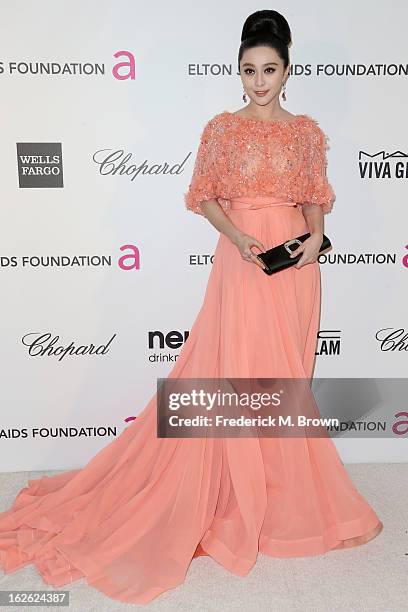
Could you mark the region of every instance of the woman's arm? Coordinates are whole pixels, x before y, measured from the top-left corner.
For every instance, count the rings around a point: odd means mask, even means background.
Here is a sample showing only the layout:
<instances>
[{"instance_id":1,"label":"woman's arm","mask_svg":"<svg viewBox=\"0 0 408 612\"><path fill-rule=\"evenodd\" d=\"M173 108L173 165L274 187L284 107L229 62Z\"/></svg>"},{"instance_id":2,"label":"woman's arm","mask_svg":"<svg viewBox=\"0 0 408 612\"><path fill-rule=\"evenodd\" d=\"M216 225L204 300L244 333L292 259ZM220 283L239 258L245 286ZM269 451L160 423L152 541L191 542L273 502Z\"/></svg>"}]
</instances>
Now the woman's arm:
<instances>
[{"instance_id":1,"label":"woman's arm","mask_svg":"<svg viewBox=\"0 0 408 612\"><path fill-rule=\"evenodd\" d=\"M237 239L242 233L233 223L224 211L216 199L210 199L200 203L201 209L204 215L208 220L217 230L228 238L235 244Z\"/></svg>"},{"instance_id":2,"label":"woman's arm","mask_svg":"<svg viewBox=\"0 0 408 612\"><path fill-rule=\"evenodd\" d=\"M261 252L266 250L262 244L255 238L245 234L235 226L217 199L218 185L218 177L217 168L220 145L218 141L218 116L207 123L201 135L192 178L187 193L184 194L186 207L196 213L206 217L211 224L221 233L225 235L238 249L243 260L254 263L262 268L266 267L251 249L255 245Z\"/></svg>"},{"instance_id":3,"label":"woman's arm","mask_svg":"<svg viewBox=\"0 0 408 612\"><path fill-rule=\"evenodd\" d=\"M317 262L321 245L323 241L323 214L322 206L311 204L303 204L302 211L309 229L310 237L305 240L297 249L293 250L290 256L292 258L302 253L301 259L293 266L296 268L300 268L307 264Z\"/></svg>"},{"instance_id":4,"label":"woman's arm","mask_svg":"<svg viewBox=\"0 0 408 612\"><path fill-rule=\"evenodd\" d=\"M321 206L316 205L312 204L302 204L302 212L308 226L310 234L316 234L321 236L323 242L324 224L324 214Z\"/></svg>"},{"instance_id":5,"label":"woman's arm","mask_svg":"<svg viewBox=\"0 0 408 612\"><path fill-rule=\"evenodd\" d=\"M263 244L253 237L243 233L240 229L235 226L231 220L225 213L221 206L216 199L211 199L199 203L203 214L208 220L218 231L226 236L238 249L242 257L245 261L254 263L263 269L266 266L256 256L256 254L252 252L251 247L256 246L261 252L266 250Z\"/></svg>"},{"instance_id":6,"label":"woman's arm","mask_svg":"<svg viewBox=\"0 0 408 612\"><path fill-rule=\"evenodd\" d=\"M308 148L309 152L306 158L306 178L302 203L302 212L308 226L310 237L300 246L292 252L291 257L302 254L300 260L295 264L295 268L300 268L305 264L317 262L323 240L324 224L323 216L331 211L335 199L335 195L327 177L327 160L328 138L314 120L311 125L311 131L308 138Z\"/></svg>"}]
</instances>

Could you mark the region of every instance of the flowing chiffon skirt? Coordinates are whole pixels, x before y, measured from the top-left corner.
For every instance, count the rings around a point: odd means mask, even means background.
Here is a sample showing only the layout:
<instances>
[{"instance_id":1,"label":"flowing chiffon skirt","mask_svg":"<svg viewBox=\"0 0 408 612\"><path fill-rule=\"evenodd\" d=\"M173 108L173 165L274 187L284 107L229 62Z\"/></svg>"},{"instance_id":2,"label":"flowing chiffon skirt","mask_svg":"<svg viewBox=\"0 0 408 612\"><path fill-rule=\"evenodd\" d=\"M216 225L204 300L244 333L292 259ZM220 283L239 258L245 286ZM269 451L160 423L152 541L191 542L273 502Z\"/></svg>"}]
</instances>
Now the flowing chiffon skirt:
<instances>
[{"instance_id":1,"label":"flowing chiffon skirt","mask_svg":"<svg viewBox=\"0 0 408 612\"><path fill-rule=\"evenodd\" d=\"M353 485L330 438L156 438L156 392L136 420L81 468L32 480L17 495L11 507L0 514L0 567L8 574L30 563L38 569L44 582L59 588L80 579L114 599L144 604L184 581L189 566L196 555L205 554L234 574L244 577L252 568L259 552L274 557L321 555L351 538L367 537L382 525L377 515ZM320 312L320 270L318 262L297 269L293 267L269 277L257 266L242 259L237 249L222 233L218 240L204 300L169 378L254 377L313 377ZM268 248L309 230L299 207L273 198L256 196L232 200L228 214L237 227L261 241Z\"/></svg>"}]
</instances>

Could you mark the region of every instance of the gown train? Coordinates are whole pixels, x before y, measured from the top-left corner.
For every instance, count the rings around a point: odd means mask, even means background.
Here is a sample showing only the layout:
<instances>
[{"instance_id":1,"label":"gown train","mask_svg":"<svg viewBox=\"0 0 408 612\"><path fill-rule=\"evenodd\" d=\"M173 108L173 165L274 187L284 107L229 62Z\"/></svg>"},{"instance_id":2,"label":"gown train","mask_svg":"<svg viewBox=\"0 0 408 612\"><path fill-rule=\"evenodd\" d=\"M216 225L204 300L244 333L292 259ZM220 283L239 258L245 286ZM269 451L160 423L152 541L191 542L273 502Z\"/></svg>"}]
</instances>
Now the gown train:
<instances>
[{"instance_id":1,"label":"gown train","mask_svg":"<svg viewBox=\"0 0 408 612\"><path fill-rule=\"evenodd\" d=\"M375 513L353 485L330 438L204 438L182 439L156 437L156 392L134 421L82 468L32 480L18 494L9 510L0 513L0 565L6 574L33 563L46 583L59 588L80 579L114 599L145 605L161 593L182 583L195 556L208 555L230 572L243 577L252 569L259 552L274 557L319 555L333 549L352 538L367 537L382 525ZM236 247L221 233L201 308L169 377L177 378L248 377L312 377L320 315L320 271L318 262L296 269L292 267L268 278L256 265L243 261ZM258 197L233 199L229 214L236 225L261 241L268 248L309 230L299 208L271 197Z\"/></svg>"}]
</instances>

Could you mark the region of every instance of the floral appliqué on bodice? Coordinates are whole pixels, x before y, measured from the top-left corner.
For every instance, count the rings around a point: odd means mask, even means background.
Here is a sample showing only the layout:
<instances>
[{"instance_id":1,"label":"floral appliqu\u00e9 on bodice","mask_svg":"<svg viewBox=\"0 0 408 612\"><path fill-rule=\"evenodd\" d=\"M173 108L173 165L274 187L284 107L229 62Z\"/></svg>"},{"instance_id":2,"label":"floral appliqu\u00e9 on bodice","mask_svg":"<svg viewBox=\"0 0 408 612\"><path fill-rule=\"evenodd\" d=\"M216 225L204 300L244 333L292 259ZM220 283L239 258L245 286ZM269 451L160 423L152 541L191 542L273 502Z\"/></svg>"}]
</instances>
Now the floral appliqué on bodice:
<instances>
[{"instance_id":1,"label":"floral appliqu\u00e9 on bodice","mask_svg":"<svg viewBox=\"0 0 408 612\"><path fill-rule=\"evenodd\" d=\"M307 115L299 115L292 121L265 121L225 111L216 115L207 122L201 135L192 177L188 190L184 195L186 208L198 214L204 215L199 202L215 198L226 212L230 207L229 199L249 195L266 195L280 197L297 204L315 204L321 206L324 214L331 211L336 196L327 178L327 162L328 138L313 118Z\"/></svg>"}]
</instances>

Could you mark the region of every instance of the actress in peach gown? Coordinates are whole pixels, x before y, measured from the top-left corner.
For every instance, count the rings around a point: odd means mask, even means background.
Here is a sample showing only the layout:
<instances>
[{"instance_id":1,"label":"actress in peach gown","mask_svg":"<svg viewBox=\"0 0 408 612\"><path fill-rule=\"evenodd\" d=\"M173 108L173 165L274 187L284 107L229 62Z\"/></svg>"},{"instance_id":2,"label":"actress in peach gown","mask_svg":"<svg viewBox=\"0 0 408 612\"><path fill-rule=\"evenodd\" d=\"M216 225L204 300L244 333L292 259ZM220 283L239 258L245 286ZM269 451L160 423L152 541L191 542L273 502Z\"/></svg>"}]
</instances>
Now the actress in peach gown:
<instances>
[{"instance_id":1,"label":"actress in peach gown","mask_svg":"<svg viewBox=\"0 0 408 612\"><path fill-rule=\"evenodd\" d=\"M205 554L237 577L247 575L260 553L273 557L309 556L366 542L380 531L381 524L375 512L354 487L330 438L157 438L155 392L137 419L82 468L32 480L18 494L11 507L0 514L0 565L6 574L33 563L45 583L59 589L84 577L88 584L114 599L142 605L183 582L193 558ZM176 378L312 377L320 315L320 271L318 261L298 268L292 267L268 277L259 266L244 260L235 245L221 232L201 309L169 377ZM202 133L192 178L185 200L187 209L203 216L201 202L215 198L236 227L270 247L309 231L301 205L314 204L328 214L335 198L326 176L327 138L313 118L301 114L290 120L268 121L224 111L209 119Z\"/></svg>"},{"instance_id":2,"label":"actress in peach gown","mask_svg":"<svg viewBox=\"0 0 408 612\"><path fill-rule=\"evenodd\" d=\"M182 583L194 555L207 554L229 571L243 577L254 565L258 552L274 557L318 555L337 547L344 541L369 534L378 528L379 518L354 487L330 438L222 438L168 439L156 437L156 393L135 421L82 468L29 481L10 509L0 514L0 565L7 574L30 563L35 565L46 583L59 588L85 576L87 583L113 598L134 603L146 603L164 591ZM290 268L269 277L257 266L244 261L232 242L220 234L203 304L169 377L312 377L321 304L319 263ZM309 231L298 203L313 202L329 212L334 195L325 175L325 136L312 118L302 114L293 122L263 122L223 111L208 122L202 134L192 182L185 197L187 208L201 214L199 202L217 196L235 225L269 247ZM265 170L252 171L252 148L256 149L257 165Z\"/></svg>"}]
</instances>

